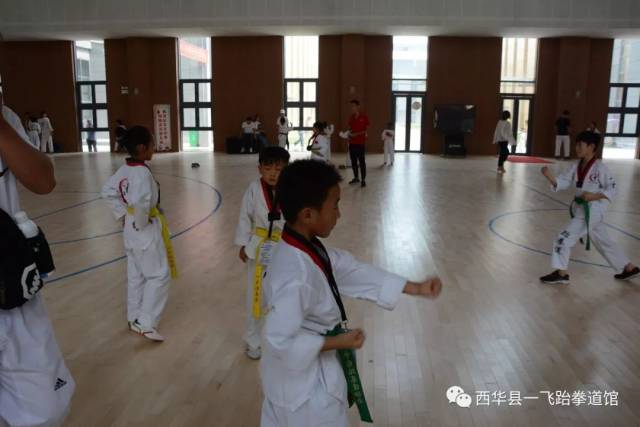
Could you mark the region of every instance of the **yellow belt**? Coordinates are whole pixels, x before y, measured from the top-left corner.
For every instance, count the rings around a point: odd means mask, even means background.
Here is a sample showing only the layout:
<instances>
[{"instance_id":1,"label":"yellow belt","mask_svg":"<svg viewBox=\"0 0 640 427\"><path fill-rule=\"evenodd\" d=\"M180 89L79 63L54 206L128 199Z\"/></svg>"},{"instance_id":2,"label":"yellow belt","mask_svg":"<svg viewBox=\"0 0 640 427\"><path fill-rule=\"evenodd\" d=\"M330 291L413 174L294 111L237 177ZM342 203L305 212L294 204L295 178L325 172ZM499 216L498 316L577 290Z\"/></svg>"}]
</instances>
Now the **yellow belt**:
<instances>
[{"instance_id":1,"label":"yellow belt","mask_svg":"<svg viewBox=\"0 0 640 427\"><path fill-rule=\"evenodd\" d=\"M268 230L264 228L258 227L255 230L255 235L260 236L260 241L256 248L255 259L255 266L253 282L253 298L252 313L254 318L259 319L262 315L262 286L263 274L267 266L260 264L260 250L263 244L268 240L275 242L279 241L282 233L278 230L272 230L271 238L268 235Z\"/></svg>"},{"instance_id":2,"label":"yellow belt","mask_svg":"<svg viewBox=\"0 0 640 427\"><path fill-rule=\"evenodd\" d=\"M149 218L158 218L161 224L162 236L165 248L167 253L167 257L170 269L172 279L176 279L178 274L177 273L177 265L173 248L170 237L170 233L168 225L166 218L162 212L157 207L153 207L149 213ZM133 215L135 211L133 207L127 207L127 214Z\"/></svg>"}]
</instances>

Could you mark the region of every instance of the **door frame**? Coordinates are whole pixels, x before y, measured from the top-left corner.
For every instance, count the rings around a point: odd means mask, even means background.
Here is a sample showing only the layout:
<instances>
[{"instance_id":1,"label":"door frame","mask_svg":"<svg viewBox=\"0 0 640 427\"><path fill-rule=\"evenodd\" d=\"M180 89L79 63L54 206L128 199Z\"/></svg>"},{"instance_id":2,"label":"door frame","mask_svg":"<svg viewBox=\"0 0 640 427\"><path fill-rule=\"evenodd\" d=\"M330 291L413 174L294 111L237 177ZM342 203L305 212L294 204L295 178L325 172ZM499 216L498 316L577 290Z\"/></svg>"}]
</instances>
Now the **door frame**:
<instances>
[{"instance_id":1,"label":"door frame","mask_svg":"<svg viewBox=\"0 0 640 427\"><path fill-rule=\"evenodd\" d=\"M517 135L518 127L516 121L519 117L519 106L520 100L529 100L529 111L527 135L526 146L526 153L515 153L518 155L530 156L532 151L533 132L534 114L534 110L535 94L509 93L502 93L500 96L500 115L504 109L504 101L509 99L514 100L514 109L512 117L513 128L512 129L513 135L517 142Z\"/></svg>"},{"instance_id":2,"label":"door frame","mask_svg":"<svg viewBox=\"0 0 640 427\"><path fill-rule=\"evenodd\" d=\"M392 95L391 99L392 103L392 121L395 126L396 118L396 99L399 97L406 97L406 102L407 112L405 120L405 150L395 150L395 144L394 147L395 152L410 153L421 153L423 150L425 133L424 131L426 99L427 93L425 92L397 91L392 91ZM411 101L411 97L418 97L422 98L421 130L420 133L420 146L418 150L409 150L410 143Z\"/></svg>"},{"instance_id":3,"label":"door frame","mask_svg":"<svg viewBox=\"0 0 640 427\"><path fill-rule=\"evenodd\" d=\"M85 142L82 136L83 132L93 131L98 132L105 132L109 133L109 125L108 107L107 100L103 103L96 102L96 85L105 85L105 95L106 93L106 80L102 81L89 80L85 81L75 81L77 113L78 121L78 129L79 151L83 153L83 145ZM107 111L107 127L99 127L97 123L97 110L103 110ZM91 89L91 103L83 103L82 101L81 86L89 86ZM92 110L92 123L93 127L89 128L85 127L82 115L83 110ZM109 134L109 141L110 151L112 150L111 135Z\"/></svg>"}]
</instances>

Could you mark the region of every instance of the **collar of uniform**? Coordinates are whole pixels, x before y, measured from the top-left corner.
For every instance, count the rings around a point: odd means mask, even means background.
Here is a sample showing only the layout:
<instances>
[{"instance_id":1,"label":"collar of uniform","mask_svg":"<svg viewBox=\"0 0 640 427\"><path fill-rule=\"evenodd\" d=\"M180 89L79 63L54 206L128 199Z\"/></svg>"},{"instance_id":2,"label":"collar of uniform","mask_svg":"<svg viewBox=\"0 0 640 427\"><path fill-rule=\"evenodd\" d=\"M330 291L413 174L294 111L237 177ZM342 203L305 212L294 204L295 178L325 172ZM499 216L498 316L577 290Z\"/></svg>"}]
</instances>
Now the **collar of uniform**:
<instances>
[{"instance_id":1,"label":"collar of uniform","mask_svg":"<svg viewBox=\"0 0 640 427\"><path fill-rule=\"evenodd\" d=\"M144 161L140 161L132 158L127 158L126 161L127 166L135 167L136 166L141 166L148 167L146 163Z\"/></svg>"}]
</instances>

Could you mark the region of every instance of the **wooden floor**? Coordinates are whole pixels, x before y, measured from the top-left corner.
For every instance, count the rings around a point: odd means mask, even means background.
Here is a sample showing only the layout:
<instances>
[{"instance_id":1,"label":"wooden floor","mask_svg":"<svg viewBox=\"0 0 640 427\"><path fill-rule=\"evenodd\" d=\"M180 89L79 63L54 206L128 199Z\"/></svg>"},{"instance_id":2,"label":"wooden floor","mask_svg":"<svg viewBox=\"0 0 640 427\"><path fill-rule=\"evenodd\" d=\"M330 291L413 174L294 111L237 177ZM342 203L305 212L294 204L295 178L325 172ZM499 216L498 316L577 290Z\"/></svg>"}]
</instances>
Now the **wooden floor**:
<instances>
[{"instance_id":1,"label":"wooden floor","mask_svg":"<svg viewBox=\"0 0 640 427\"><path fill-rule=\"evenodd\" d=\"M377 426L640 426L640 281L620 284L595 250L574 249L570 286L553 288L539 284L537 278L550 271L549 249L553 238L568 217L566 204L572 193L551 194L536 164L508 164L506 176L495 175L495 158L446 159L415 154L398 154L393 168L381 168L382 156L369 156L368 188L342 186L342 217L328 242L349 250L359 258L417 280L437 271L446 283L441 298L434 302L403 297L394 313L360 301L347 302L352 325L364 327L369 337L358 357L369 403ZM162 189L162 201L172 228L181 275L174 283L160 329L168 340L159 346L127 332L125 315L126 269L119 226L98 196L103 181L122 164L122 156L99 153L55 156L57 187L51 195L40 197L22 192L23 207L38 221L53 245L58 279L43 291L66 361L78 384L67 426L258 426L262 398L257 363L244 357L242 340L246 275L232 243L242 193L256 174L257 157L199 153L157 155L151 164ZM640 161L609 161L620 191L607 218L612 235L636 262L640 262ZM542 391L617 391L618 406L551 406ZM479 391L521 392L521 396L538 397L513 407L506 403L476 406ZM461 386L474 400L470 409L449 404L444 392L452 385ZM353 425L358 425L356 412L350 412ZM202 167L190 169L195 160Z\"/></svg>"}]
</instances>

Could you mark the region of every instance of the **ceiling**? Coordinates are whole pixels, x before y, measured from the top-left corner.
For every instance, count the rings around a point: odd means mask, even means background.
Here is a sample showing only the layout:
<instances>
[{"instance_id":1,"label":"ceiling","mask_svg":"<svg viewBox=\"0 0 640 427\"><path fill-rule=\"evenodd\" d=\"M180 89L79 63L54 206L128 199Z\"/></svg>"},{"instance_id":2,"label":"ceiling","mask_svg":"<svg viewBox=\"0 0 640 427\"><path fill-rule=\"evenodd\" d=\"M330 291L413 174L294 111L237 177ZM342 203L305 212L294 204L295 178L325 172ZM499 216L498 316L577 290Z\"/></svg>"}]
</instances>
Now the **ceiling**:
<instances>
[{"instance_id":1,"label":"ceiling","mask_svg":"<svg viewBox=\"0 0 640 427\"><path fill-rule=\"evenodd\" d=\"M116 38L136 36L263 35L341 34L350 33L405 35L431 35L526 36L533 37L580 36L629 38L640 37L640 0L321 0L50 0L0 0L0 33L4 40L64 39L69 40Z\"/></svg>"}]
</instances>

